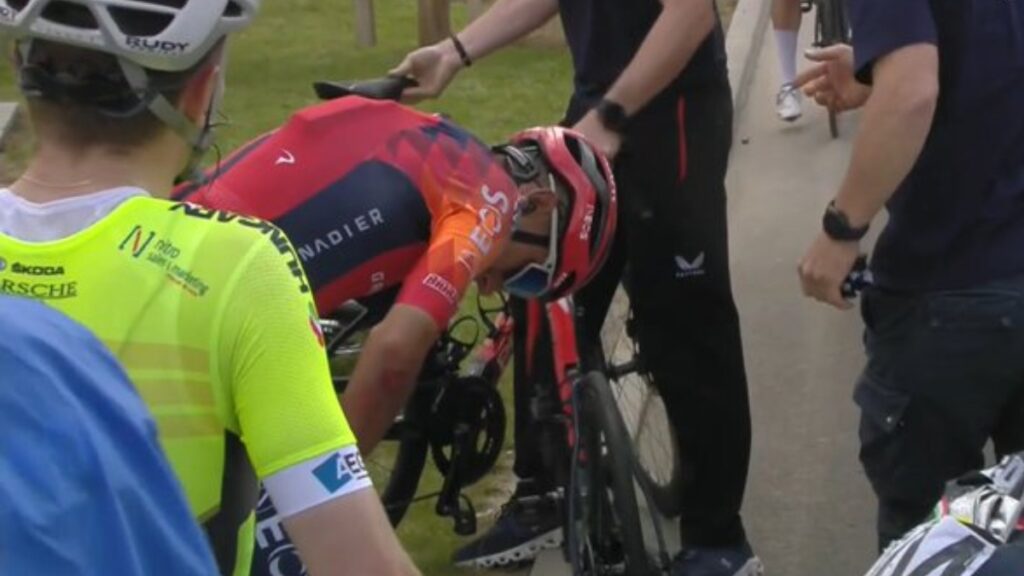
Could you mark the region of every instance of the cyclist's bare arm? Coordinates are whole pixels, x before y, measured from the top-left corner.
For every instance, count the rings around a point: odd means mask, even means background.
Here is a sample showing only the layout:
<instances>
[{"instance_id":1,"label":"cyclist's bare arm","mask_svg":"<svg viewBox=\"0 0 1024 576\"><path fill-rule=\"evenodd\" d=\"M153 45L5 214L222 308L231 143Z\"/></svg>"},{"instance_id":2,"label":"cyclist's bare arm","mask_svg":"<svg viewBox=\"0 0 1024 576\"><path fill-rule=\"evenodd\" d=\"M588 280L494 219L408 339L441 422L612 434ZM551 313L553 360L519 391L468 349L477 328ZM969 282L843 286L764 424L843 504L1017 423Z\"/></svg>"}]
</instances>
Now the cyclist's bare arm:
<instances>
[{"instance_id":1,"label":"cyclist's bare arm","mask_svg":"<svg viewBox=\"0 0 1024 576\"><path fill-rule=\"evenodd\" d=\"M419 576L418 572L398 541L374 490L367 489L334 499L284 519L285 528L297 547L310 576Z\"/></svg>"},{"instance_id":2,"label":"cyclist's bare arm","mask_svg":"<svg viewBox=\"0 0 1024 576\"><path fill-rule=\"evenodd\" d=\"M438 325L428 313L418 308L397 303L371 332L362 350L355 370L345 392L341 397L341 403L363 454L370 454L382 438L404 406L414 388L426 355L441 334Z\"/></svg>"},{"instance_id":3,"label":"cyclist's bare arm","mask_svg":"<svg viewBox=\"0 0 1024 576\"><path fill-rule=\"evenodd\" d=\"M558 11L558 0L498 0L487 11L457 34L472 61L476 61L532 32L554 16ZM446 39L434 45L425 47L408 54L401 64L390 72L396 74L414 77L420 86L407 89L402 96L406 99L413 100L438 97L463 65L460 56L451 40Z\"/></svg>"},{"instance_id":4,"label":"cyclist's bare arm","mask_svg":"<svg viewBox=\"0 0 1024 576\"><path fill-rule=\"evenodd\" d=\"M413 391L427 354L458 309L458 305L480 271L489 267L506 242L505 236L511 228L511 214L506 214L486 227L480 225L480 218L475 204L469 202L461 204L435 224L429 248L406 278L396 302L380 324L371 331L341 402L363 454L370 454L389 428ZM449 198L479 194L468 178L455 177L445 180Z\"/></svg>"}]
</instances>

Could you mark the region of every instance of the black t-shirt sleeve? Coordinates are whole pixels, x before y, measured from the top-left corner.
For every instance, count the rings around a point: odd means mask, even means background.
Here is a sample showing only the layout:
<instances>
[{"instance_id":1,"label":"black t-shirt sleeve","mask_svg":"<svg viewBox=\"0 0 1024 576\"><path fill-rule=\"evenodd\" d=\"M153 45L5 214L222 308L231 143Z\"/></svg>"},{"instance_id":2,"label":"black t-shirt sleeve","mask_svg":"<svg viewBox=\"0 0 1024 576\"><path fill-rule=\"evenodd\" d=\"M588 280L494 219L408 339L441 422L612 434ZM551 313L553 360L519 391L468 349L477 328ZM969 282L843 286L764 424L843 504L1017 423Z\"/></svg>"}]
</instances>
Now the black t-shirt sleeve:
<instances>
[{"instance_id":1,"label":"black t-shirt sleeve","mask_svg":"<svg viewBox=\"0 0 1024 576\"><path fill-rule=\"evenodd\" d=\"M903 47L922 43L937 44L937 31L929 0L850 0L849 4L855 59L855 70L857 79L863 83L871 85L873 64L879 59Z\"/></svg>"}]
</instances>

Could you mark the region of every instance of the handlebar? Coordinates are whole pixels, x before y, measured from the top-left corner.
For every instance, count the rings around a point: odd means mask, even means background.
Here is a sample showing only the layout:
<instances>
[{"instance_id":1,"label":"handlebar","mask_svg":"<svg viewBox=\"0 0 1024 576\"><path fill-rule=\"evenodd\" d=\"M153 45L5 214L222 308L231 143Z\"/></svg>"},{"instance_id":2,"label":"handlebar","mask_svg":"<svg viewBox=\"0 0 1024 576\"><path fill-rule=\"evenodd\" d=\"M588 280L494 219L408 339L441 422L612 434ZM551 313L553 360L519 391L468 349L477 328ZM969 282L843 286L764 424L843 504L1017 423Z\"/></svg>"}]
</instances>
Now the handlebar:
<instances>
[{"instance_id":1,"label":"handlebar","mask_svg":"<svg viewBox=\"0 0 1024 576\"><path fill-rule=\"evenodd\" d=\"M406 88L418 86L416 80L406 76L398 76L390 75L385 77L345 83L340 82L324 81L315 82L313 86L318 97L322 100L330 100L352 95L360 96L365 98L379 100L399 100Z\"/></svg>"}]
</instances>

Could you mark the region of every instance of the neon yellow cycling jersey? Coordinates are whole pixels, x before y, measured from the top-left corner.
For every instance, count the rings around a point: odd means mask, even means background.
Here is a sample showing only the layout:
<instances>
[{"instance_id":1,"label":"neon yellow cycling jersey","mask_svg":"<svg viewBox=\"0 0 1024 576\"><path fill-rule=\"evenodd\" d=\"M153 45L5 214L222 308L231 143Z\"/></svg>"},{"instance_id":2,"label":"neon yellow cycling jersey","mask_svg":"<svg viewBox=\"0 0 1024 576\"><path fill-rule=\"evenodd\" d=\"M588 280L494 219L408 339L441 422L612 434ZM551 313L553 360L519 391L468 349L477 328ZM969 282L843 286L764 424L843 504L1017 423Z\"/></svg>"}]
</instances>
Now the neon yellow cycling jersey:
<instances>
[{"instance_id":1,"label":"neon yellow cycling jersey","mask_svg":"<svg viewBox=\"0 0 1024 576\"><path fill-rule=\"evenodd\" d=\"M49 243L24 243L0 234L0 293L26 296L46 302L91 328L120 359L154 415L164 447L183 484L194 513L205 524L223 573L248 574L253 541L252 518L260 479L356 443L334 395L309 288L294 250L281 232L266 222L184 204L137 196L122 203L108 216L77 234Z\"/></svg>"}]
</instances>

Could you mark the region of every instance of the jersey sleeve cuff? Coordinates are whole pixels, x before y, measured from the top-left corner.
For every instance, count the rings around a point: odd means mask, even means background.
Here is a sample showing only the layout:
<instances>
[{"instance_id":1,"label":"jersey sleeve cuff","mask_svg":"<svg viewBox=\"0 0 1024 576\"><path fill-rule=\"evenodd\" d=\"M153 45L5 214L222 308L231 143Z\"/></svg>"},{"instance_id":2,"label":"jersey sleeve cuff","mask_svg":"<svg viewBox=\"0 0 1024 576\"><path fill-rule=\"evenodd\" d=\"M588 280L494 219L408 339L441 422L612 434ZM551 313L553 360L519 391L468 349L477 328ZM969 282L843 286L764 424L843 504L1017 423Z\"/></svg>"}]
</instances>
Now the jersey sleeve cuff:
<instances>
[{"instance_id":1,"label":"jersey sleeve cuff","mask_svg":"<svg viewBox=\"0 0 1024 576\"><path fill-rule=\"evenodd\" d=\"M281 518L287 518L336 498L342 497L357 491L372 487L372 482L362 460L357 447L353 445L342 448L299 463L283 469L265 478L264 484Z\"/></svg>"}]
</instances>

